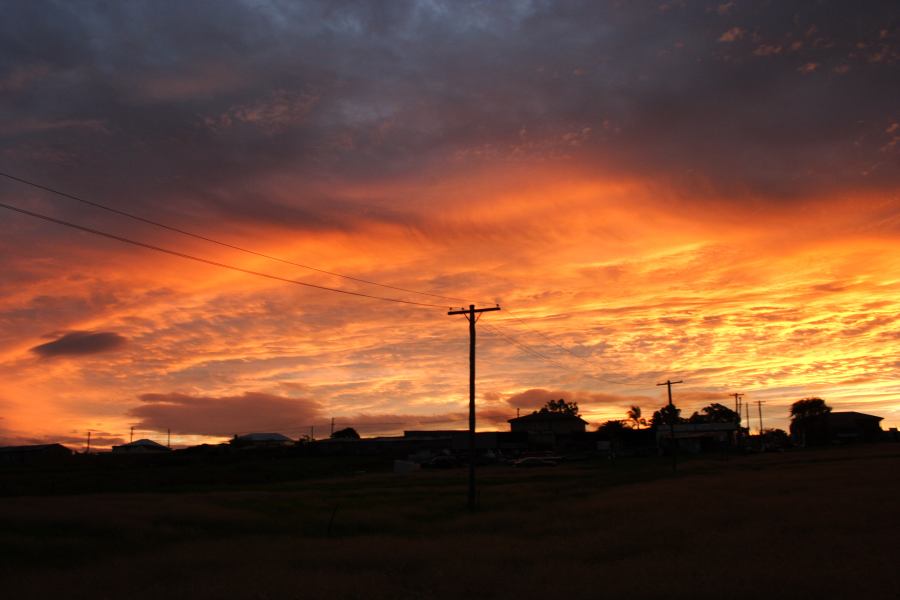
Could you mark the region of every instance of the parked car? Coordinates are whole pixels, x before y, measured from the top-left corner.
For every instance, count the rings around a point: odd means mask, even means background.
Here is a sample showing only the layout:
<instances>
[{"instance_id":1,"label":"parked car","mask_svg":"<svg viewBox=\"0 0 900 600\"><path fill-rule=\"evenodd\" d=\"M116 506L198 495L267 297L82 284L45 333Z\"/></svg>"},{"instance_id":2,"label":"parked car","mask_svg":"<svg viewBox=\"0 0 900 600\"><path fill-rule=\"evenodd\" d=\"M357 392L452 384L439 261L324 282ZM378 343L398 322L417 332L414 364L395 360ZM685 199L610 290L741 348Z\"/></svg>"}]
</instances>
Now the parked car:
<instances>
[{"instance_id":1,"label":"parked car","mask_svg":"<svg viewBox=\"0 0 900 600\"><path fill-rule=\"evenodd\" d=\"M458 467L460 463L457 459L451 456L441 455L442 456L437 456L422 464L422 468L442 469L446 469Z\"/></svg>"},{"instance_id":2,"label":"parked car","mask_svg":"<svg viewBox=\"0 0 900 600\"><path fill-rule=\"evenodd\" d=\"M538 457L526 457L513 462L513 466L519 468L549 467L558 465L556 461L548 458Z\"/></svg>"}]
</instances>

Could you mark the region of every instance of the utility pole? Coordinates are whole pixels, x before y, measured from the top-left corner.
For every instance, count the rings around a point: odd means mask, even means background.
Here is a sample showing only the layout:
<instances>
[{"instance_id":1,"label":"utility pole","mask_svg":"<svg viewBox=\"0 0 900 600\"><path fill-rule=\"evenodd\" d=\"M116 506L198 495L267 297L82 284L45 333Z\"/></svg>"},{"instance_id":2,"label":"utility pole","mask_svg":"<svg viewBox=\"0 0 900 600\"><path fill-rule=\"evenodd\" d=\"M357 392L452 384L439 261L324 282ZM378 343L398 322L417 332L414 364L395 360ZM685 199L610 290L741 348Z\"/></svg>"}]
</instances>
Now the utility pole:
<instances>
[{"instance_id":1,"label":"utility pole","mask_svg":"<svg viewBox=\"0 0 900 600\"><path fill-rule=\"evenodd\" d=\"M500 306L476 309L475 305L471 304L468 309L452 310L448 311L448 315L464 315L469 323L470 346L469 359L470 366L469 373L469 472L468 499L468 507L470 511L476 508L475 472L476 454L475 392L476 341L476 330L475 325L482 313L501 310Z\"/></svg>"},{"instance_id":2,"label":"utility pole","mask_svg":"<svg viewBox=\"0 0 900 600\"><path fill-rule=\"evenodd\" d=\"M520 407L518 407L516 408L517 414L517 418L521 417L520 416Z\"/></svg>"},{"instance_id":3,"label":"utility pole","mask_svg":"<svg viewBox=\"0 0 900 600\"><path fill-rule=\"evenodd\" d=\"M334 433L334 430L335 420L333 416L331 419L330 433L330 437L333 437Z\"/></svg>"},{"instance_id":4,"label":"utility pole","mask_svg":"<svg viewBox=\"0 0 900 600\"><path fill-rule=\"evenodd\" d=\"M734 396L735 402L735 412L737 416L736 422L737 430L735 433L734 442L736 446L739 444L741 437L741 400L745 394L741 393L733 393L729 395Z\"/></svg>"},{"instance_id":5,"label":"utility pole","mask_svg":"<svg viewBox=\"0 0 900 600\"><path fill-rule=\"evenodd\" d=\"M314 425L311 425L310 428L310 440L313 441L315 440L314 433Z\"/></svg>"},{"instance_id":6,"label":"utility pole","mask_svg":"<svg viewBox=\"0 0 900 600\"><path fill-rule=\"evenodd\" d=\"M759 424L759 432L760 436L762 436L763 430L762 407L762 405L766 402L764 401L756 401L756 402L758 406Z\"/></svg>"},{"instance_id":7,"label":"utility pole","mask_svg":"<svg viewBox=\"0 0 900 600\"><path fill-rule=\"evenodd\" d=\"M750 435L750 428L751 424L750 422L749 403L744 403L743 406L745 410L746 419L748 426L747 425L748 433L748 439Z\"/></svg>"},{"instance_id":8,"label":"utility pole","mask_svg":"<svg viewBox=\"0 0 900 600\"><path fill-rule=\"evenodd\" d=\"M130 429L130 438L129 443L133 443L134 426L131 426Z\"/></svg>"},{"instance_id":9,"label":"utility pole","mask_svg":"<svg viewBox=\"0 0 900 600\"><path fill-rule=\"evenodd\" d=\"M167 428L167 447L171 448L171 435L170 428Z\"/></svg>"},{"instance_id":10,"label":"utility pole","mask_svg":"<svg viewBox=\"0 0 900 600\"><path fill-rule=\"evenodd\" d=\"M672 465L673 471L677 471L677 448L674 429L675 419L675 411L672 396L672 385L684 383L682 380L676 381L667 380L666 382L658 383L657 386L667 385L668 395L668 405L670 408L669 422L670 420L670 437L672 457Z\"/></svg>"},{"instance_id":11,"label":"utility pole","mask_svg":"<svg viewBox=\"0 0 900 600\"><path fill-rule=\"evenodd\" d=\"M735 398L735 411L738 416L738 422L740 422L741 410L741 399L746 394L740 393L733 393L729 394Z\"/></svg>"},{"instance_id":12,"label":"utility pole","mask_svg":"<svg viewBox=\"0 0 900 600\"><path fill-rule=\"evenodd\" d=\"M758 407L759 423L759 448L761 452L765 450L763 431L762 405L766 402L762 401L756 401Z\"/></svg>"},{"instance_id":13,"label":"utility pole","mask_svg":"<svg viewBox=\"0 0 900 600\"><path fill-rule=\"evenodd\" d=\"M91 432L90 430L88 431L87 442L86 450L85 454L89 454L90 452L91 436Z\"/></svg>"}]
</instances>

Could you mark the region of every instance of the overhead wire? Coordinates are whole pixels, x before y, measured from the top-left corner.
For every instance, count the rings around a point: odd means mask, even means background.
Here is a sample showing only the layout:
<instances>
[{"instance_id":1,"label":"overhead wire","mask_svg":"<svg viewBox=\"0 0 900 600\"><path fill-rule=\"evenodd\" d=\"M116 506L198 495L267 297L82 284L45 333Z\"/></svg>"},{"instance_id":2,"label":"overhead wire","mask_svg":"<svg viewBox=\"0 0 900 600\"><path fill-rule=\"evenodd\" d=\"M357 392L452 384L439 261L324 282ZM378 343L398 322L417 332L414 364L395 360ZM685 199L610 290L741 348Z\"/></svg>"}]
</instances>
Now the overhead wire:
<instances>
[{"instance_id":1,"label":"overhead wire","mask_svg":"<svg viewBox=\"0 0 900 600\"><path fill-rule=\"evenodd\" d=\"M361 278L319 268L292 261L219 240L200 234L144 217L47 186L4 172L0 171L0 175L10 180L94 207L147 224L190 237L231 249L297 267L357 282L393 290L433 297L458 302L469 302L463 299L447 296L431 292L418 290L385 284Z\"/></svg>"},{"instance_id":2,"label":"overhead wire","mask_svg":"<svg viewBox=\"0 0 900 600\"><path fill-rule=\"evenodd\" d=\"M466 303L471 302L465 299L381 283L295 262L226 242L151 219L20 177L1 171L0 175L10 180L90 206L189 237L259 257L356 282L392 290ZM194 256L111 234L4 204L4 208L112 239L188 259L253 275L333 292L418 306L445 308L440 305L379 296L324 286L250 270ZM523 325L525 329L540 336L551 344L589 366L593 366L588 360L554 340L542 331ZM544 360L552 360L525 344L505 338L528 353ZM634 385L627 382L619 382L600 378L585 373L589 377L617 385ZM505 312L513 319L522 324L527 322L505 307ZM562 364L553 362L555 367L565 368Z\"/></svg>"},{"instance_id":3,"label":"overhead wire","mask_svg":"<svg viewBox=\"0 0 900 600\"><path fill-rule=\"evenodd\" d=\"M23 214L85 232L117 241L185 259L264 278L321 290L359 297L410 305L433 308L446 308L446 305L441 305L375 295L315 284L252 270L192 255L98 230L3 203L0 203L0 207Z\"/></svg>"},{"instance_id":4,"label":"overhead wire","mask_svg":"<svg viewBox=\"0 0 900 600\"><path fill-rule=\"evenodd\" d=\"M616 385L648 388L651 386L634 382L618 381L600 377L579 369L572 369L535 349L530 345L504 333L496 324L492 325L483 322L482 325L521 349L525 352L535 357L545 361L549 364L563 370L575 370L582 375L603 383Z\"/></svg>"}]
</instances>

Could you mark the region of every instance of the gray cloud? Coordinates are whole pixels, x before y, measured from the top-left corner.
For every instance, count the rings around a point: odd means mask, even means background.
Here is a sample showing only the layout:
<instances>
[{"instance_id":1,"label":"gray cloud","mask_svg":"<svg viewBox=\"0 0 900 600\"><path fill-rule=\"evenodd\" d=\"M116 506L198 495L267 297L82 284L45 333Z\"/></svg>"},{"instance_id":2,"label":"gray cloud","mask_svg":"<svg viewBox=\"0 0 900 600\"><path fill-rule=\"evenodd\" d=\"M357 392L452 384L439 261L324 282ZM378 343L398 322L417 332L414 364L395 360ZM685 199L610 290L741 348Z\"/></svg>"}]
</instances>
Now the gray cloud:
<instances>
[{"instance_id":1,"label":"gray cloud","mask_svg":"<svg viewBox=\"0 0 900 600\"><path fill-rule=\"evenodd\" d=\"M33 347L31 351L43 357L48 358L64 356L77 356L90 355L119 349L127 343L126 338L114 332L71 331L64 334L56 340Z\"/></svg>"},{"instance_id":2,"label":"gray cloud","mask_svg":"<svg viewBox=\"0 0 900 600\"><path fill-rule=\"evenodd\" d=\"M891 2L869 2L864 10L839 2L740 3L724 13L700 3L673 4L596 2L392 3L266 2L173 2L160 11L156 3L13 3L0 28L0 120L29 126L4 129L0 149L6 163L27 175L36 173L77 191L124 204L190 198L208 213L314 228L353 228L346 215L361 204L369 208L368 220L406 220L409 200L378 195L342 200L333 184L405 178L424 181L454 170L492 162L567 160L599 173L640 175L703 194L791 196L847 186L881 188L897 184L897 147L890 129L900 119L894 100L900 93L897 15Z\"/></svg>"}]
</instances>

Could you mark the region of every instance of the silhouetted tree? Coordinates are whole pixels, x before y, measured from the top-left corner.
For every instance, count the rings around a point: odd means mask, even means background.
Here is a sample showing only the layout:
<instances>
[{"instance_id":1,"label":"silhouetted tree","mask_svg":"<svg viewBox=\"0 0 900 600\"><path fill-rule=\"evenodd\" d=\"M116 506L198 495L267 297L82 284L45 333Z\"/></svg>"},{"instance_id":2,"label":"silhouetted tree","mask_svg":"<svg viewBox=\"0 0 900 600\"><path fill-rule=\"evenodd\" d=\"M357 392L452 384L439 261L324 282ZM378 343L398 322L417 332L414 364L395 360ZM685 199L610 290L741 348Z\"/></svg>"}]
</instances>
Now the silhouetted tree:
<instances>
[{"instance_id":1,"label":"silhouetted tree","mask_svg":"<svg viewBox=\"0 0 900 600\"><path fill-rule=\"evenodd\" d=\"M355 429L351 427L346 428L335 431L331 436L334 439L360 439L360 435L358 433Z\"/></svg>"},{"instance_id":2,"label":"silhouetted tree","mask_svg":"<svg viewBox=\"0 0 900 600\"><path fill-rule=\"evenodd\" d=\"M641 407L634 405L628 410L627 414L628 420L631 421L635 429L640 429L641 425L646 425L647 423L645 419L641 418Z\"/></svg>"},{"instance_id":3,"label":"silhouetted tree","mask_svg":"<svg viewBox=\"0 0 900 600\"><path fill-rule=\"evenodd\" d=\"M634 431L627 427L624 421L618 420L610 420L600 425L597 429L600 438L610 442L610 458L614 457L619 448L623 446L626 436Z\"/></svg>"},{"instance_id":4,"label":"silhouetted tree","mask_svg":"<svg viewBox=\"0 0 900 600\"><path fill-rule=\"evenodd\" d=\"M811 397L800 400L793 403L790 408L790 415L793 422L830 413L833 410L827 405L823 399L815 397Z\"/></svg>"},{"instance_id":5,"label":"silhouetted tree","mask_svg":"<svg viewBox=\"0 0 900 600\"><path fill-rule=\"evenodd\" d=\"M603 423L597 428L597 432L612 439L620 436L627 428L624 422L620 420L610 420Z\"/></svg>"},{"instance_id":6,"label":"silhouetted tree","mask_svg":"<svg viewBox=\"0 0 900 600\"><path fill-rule=\"evenodd\" d=\"M577 402L567 402L563 399L551 400L547 402L545 406L540 409L540 412L545 413L550 413L565 414L575 416L580 416L580 414Z\"/></svg>"},{"instance_id":7,"label":"silhouetted tree","mask_svg":"<svg viewBox=\"0 0 900 600\"><path fill-rule=\"evenodd\" d=\"M791 421L790 426L790 432L792 436L804 444L808 441L814 443L822 441L814 438L821 438L821 431L817 434L813 431L809 440L806 439L811 430L822 430L821 418L832 411L822 398L812 397L802 399L793 403L790 408ZM815 421L819 421L819 427L815 426Z\"/></svg>"},{"instance_id":8,"label":"silhouetted tree","mask_svg":"<svg viewBox=\"0 0 900 600\"><path fill-rule=\"evenodd\" d=\"M731 409L719 403L712 403L705 407L698 412L694 412L692 416L687 420L691 423L734 423L738 421L739 417L737 413Z\"/></svg>"},{"instance_id":9,"label":"silhouetted tree","mask_svg":"<svg viewBox=\"0 0 900 600\"><path fill-rule=\"evenodd\" d=\"M668 426L672 423L682 423L686 420L680 417L680 410L674 405L667 405L662 408L654 412L650 422L651 428L656 429L661 427Z\"/></svg>"},{"instance_id":10,"label":"silhouetted tree","mask_svg":"<svg viewBox=\"0 0 900 600\"><path fill-rule=\"evenodd\" d=\"M784 430L776 428L766 429L762 432L764 442L766 447L776 449L790 447L790 439L788 435Z\"/></svg>"}]
</instances>

